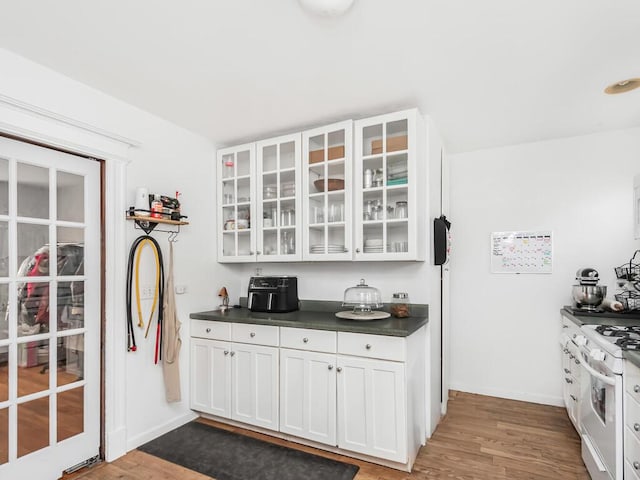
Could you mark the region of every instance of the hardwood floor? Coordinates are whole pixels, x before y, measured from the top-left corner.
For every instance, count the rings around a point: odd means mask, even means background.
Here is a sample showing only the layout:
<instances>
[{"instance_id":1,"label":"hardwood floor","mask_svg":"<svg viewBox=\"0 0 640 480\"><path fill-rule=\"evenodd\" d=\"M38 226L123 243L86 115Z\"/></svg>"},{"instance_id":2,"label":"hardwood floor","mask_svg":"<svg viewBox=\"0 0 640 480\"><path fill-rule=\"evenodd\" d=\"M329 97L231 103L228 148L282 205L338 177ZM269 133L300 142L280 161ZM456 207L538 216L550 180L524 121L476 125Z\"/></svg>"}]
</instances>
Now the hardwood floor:
<instances>
[{"instance_id":1,"label":"hardwood floor","mask_svg":"<svg viewBox=\"0 0 640 480\"><path fill-rule=\"evenodd\" d=\"M411 474L356 460L213 422L217 426L321 455L360 465L356 480L390 480L439 479L474 480L589 480L580 456L580 441L563 408L559 408L452 391L447 416L442 420L433 436L421 450ZM70 476L66 476L64 480L126 480L143 479L176 480L204 480L210 478L136 450L110 464L102 464Z\"/></svg>"}]
</instances>

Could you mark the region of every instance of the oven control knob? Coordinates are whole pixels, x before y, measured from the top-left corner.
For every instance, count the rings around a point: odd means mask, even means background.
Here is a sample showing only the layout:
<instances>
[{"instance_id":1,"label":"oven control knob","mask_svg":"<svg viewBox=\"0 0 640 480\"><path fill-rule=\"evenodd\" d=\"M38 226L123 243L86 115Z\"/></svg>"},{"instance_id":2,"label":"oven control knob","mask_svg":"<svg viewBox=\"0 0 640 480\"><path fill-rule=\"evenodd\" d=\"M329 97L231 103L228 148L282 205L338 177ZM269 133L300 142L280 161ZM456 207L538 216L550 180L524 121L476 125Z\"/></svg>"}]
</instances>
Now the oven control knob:
<instances>
[{"instance_id":1,"label":"oven control knob","mask_svg":"<svg viewBox=\"0 0 640 480\"><path fill-rule=\"evenodd\" d=\"M577 346L583 346L587 344L587 338L583 335L576 335L575 339L574 340Z\"/></svg>"},{"instance_id":2,"label":"oven control knob","mask_svg":"<svg viewBox=\"0 0 640 480\"><path fill-rule=\"evenodd\" d=\"M594 360L599 361L601 362L605 360L606 356L605 352L602 352L604 351L597 349L593 349L595 350L591 350L590 355Z\"/></svg>"}]
</instances>

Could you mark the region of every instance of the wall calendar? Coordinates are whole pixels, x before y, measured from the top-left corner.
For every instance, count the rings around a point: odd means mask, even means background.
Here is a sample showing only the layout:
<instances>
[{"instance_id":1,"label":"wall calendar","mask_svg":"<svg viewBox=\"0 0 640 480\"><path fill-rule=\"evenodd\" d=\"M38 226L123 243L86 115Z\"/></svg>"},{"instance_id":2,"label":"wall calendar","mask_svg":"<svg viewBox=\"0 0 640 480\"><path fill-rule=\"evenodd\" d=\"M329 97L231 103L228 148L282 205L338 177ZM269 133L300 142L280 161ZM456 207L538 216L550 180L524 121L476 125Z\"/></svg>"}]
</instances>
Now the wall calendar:
<instances>
[{"instance_id":1,"label":"wall calendar","mask_svg":"<svg viewBox=\"0 0 640 480\"><path fill-rule=\"evenodd\" d=\"M513 231L509 232L491 232L491 273L517 273L548 274L552 273L552 231Z\"/></svg>"}]
</instances>

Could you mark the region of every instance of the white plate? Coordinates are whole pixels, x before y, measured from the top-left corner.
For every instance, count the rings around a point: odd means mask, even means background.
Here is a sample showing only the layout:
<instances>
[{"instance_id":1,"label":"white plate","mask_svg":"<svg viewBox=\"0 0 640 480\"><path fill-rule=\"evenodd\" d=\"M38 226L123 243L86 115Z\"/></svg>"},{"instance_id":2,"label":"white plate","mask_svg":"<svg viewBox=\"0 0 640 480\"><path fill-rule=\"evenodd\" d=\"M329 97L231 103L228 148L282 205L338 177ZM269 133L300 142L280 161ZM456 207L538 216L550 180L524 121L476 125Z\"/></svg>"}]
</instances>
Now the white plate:
<instances>
[{"instance_id":1,"label":"white plate","mask_svg":"<svg viewBox=\"0 0 640 480\"><path fill-rule=\"evenodd\" d=\"M364 321L383 319L390 317L390 313L379 311L374 311L367 313L355 313L352 311L342 311L334 314L337 318L353 320Z\"/></svg>"}]
</instances>

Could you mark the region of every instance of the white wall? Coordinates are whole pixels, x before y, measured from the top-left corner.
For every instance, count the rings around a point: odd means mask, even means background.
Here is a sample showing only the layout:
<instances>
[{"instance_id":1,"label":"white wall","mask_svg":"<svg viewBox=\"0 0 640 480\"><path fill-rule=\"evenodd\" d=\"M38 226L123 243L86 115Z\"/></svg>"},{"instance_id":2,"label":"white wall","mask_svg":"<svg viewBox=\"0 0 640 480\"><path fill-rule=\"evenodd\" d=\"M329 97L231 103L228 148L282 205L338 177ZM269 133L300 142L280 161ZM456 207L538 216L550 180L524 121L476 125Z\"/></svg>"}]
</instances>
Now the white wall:
<instances>
[{"instance_id":1,"label":"white wall","mask_svg":"<svg viewBox=\"0 0 640 480\"><path fill-rule=\"evenodd\" d=\"M151 191L171 194L178 190L182 192L183 210L191 224L183 228L175 247L175 282L187 286L187 293L177 297L177 309L182 325L183 348L180 359L183 402L169 405L165 401L160 367L153 364L151 339L146 341L139 339L139 352L126 354L126 428L122 438L128 449L132 448L193 415L188 406L188 315L192 312L211 308L218 302L213 284L225 275L226 268L215 263L214 231L215 219L212 161L214 148L207 140L9 52L0 48L0 96L19 100L37 107L140 142L140 147L130 149L128 157L131 161L127 170L127 203L132 205L135 186L146 185ZM107 269L116 270L126 263L126 256L107 259ZM131 222L126 222L128 244L141 233ZM50 134L52 138L61 135L62 128L69 126L52 122ZM154 233L154 237L161 243L166 254L166 233ZM108 322L125 322L125 311L107 319ZM126 349L126 338L121 338L116 349ZM40 126L39 119L34 116L32 124ZM0 128L5 126L4 119L0 119ZM124 210L121 222L126 223ZM125 291L114 293L125 296ZM115 446L115 451L126 448ZM114 385L106 385L110 391Z\"/></svg>"},{"instance_id":2,"label":"white wall","mask_svg":"<svg viewBox=\"0 0 640 480\"><path fill-rule=\"evenodd\" d=\"M479 151L451 156L451 212L453 243L451 266L451 388L470 392L561 405L560 360L558 341L560 308L570 303L570 291L579 267L595 267L612 296L615 291L614 267L628 261L640 242L633 240L632 221L632 195L633 175L640 173L640 128L622 131ZM553 273L549 275L490 274L490 232L513 230L553 230Z\"/></svg>"}]
</instances>

